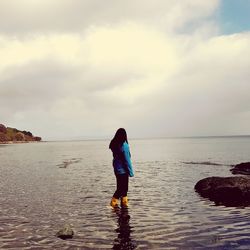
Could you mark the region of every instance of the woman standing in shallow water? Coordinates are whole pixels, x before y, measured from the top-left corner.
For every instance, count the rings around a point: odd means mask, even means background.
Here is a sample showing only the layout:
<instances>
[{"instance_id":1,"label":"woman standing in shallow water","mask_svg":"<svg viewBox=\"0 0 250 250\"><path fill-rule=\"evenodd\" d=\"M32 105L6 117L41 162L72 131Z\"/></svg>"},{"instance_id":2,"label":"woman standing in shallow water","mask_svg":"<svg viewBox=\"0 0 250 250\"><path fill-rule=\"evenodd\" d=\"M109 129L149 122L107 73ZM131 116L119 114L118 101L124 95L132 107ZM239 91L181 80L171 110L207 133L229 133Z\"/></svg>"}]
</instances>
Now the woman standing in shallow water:
<instances>
[{"instance_id":1,"label":"woman standing in shallow water","mask_svg":"<svg viewBox=\"0 0 250 250\"><path fill-rule=\"evenodd\" d=\"M116 133L114 137L111 141L109 145L109 147L112 151L113 155L113 163L114 171L116 178L117 188L111 200L110 206L114 207L118 206L119 200L121 197L121 206L126 207L128 206L128 197L127 197L129 177L133 177L134 175L133 169L131 161L131 156L128 143L127 136L126 132L124 128L119 128Z\"/></svg>"}]
</instances>

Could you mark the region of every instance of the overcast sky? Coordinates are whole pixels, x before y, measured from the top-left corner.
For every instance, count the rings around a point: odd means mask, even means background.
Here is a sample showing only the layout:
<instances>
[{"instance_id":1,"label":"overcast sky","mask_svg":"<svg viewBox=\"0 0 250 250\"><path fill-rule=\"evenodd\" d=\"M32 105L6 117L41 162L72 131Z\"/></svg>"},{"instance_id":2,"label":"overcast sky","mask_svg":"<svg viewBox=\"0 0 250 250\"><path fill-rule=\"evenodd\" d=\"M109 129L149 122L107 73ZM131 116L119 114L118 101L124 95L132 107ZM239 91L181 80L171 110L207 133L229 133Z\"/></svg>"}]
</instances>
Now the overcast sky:
<instances>
[{"instance_id":1,"label":"overcast sky","mask_svg":"<svg viewBox=\"0 0 250 250\"><path fill-rule=\"evenodd\" d=\"M0 122L8 126L31 131L45 140L110 137L120 127L126 127L129 137L232 135L250 134L250 0L211 0L207 1L199 0L53 0L0 0Z\"/></svg>"}]
</instances>

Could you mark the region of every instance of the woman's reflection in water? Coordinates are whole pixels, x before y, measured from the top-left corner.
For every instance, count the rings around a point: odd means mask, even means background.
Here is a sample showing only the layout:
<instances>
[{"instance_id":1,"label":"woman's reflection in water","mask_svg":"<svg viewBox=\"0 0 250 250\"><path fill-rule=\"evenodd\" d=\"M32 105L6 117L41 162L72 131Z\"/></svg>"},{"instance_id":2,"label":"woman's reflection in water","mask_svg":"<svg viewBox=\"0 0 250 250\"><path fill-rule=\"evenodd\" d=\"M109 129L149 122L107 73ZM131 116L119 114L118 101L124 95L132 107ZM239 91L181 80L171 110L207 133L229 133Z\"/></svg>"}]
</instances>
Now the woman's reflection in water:
<instances>
[{"instance_id":1,"label":"woman's reflection in water","mask_svg":"<svg viewBox=\"0 0 250 250\"><path fill-rule=\"evenodd\" d=\"M116 214L118 219L117 220L118 228L115 230L117 233L118 234L116 239L114 240L113 247L114 250L129 250L136 249L136 245L131 238L131 231L132 233L131 227L129 223L130 222L130 218L129 211L127 207L124 207L120 208L115 208L114 211Z\"/></svg>"}]
</instances>

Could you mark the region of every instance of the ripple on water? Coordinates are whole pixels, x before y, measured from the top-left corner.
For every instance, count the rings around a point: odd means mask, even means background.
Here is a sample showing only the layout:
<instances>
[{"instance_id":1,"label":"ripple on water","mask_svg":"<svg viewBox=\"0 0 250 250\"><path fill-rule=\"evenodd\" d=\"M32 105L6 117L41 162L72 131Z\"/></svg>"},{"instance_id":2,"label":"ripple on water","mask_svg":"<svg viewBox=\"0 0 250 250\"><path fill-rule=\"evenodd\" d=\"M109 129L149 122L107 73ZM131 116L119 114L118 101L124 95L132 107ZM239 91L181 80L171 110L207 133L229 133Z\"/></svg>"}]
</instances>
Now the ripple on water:
<instances>
[{"instance_id":1,"label":"ripple on water","mask_svg":"<svg viewBox=\"0 0 250 250\"><path fill-rule=\"evenodd\" d=\"M207 151L202 152L204 159L195 159L196 155L183 155L184 151L176 157L177 147L173 153L173 148L165 142L158 142L150 141L147 145L148 149L153 151L157 148L167 150L164 154L156 155L143 154L141 159L139 149L133 155L139 159L135 159L136 177L130 179L130 189L129 196L130 207L126 210L111 210L108 204L115 189L115 180L111 165L111 155L106 150L107 142L49 143L31 145L19 145L11 147L2 147L1 162L6 163L0 167L0 248L29 249L130 249L202 249L206 248L215 249L248 249L250 242L250 213L249 208L228 208L221 206L216 206L211 202L200 197L194 191L193 187L196 182L207 175L228 175L228 167L221 163L223 159L221 155L216 159L216 152L212 151L215 158L210 160L218 165L183 164L182 162L209 162L205 155ZM71 224L75 234L73 239L63 241L54 235L65 223ZM135 152L137 144L144 150L145 144L138 140L133 147ZM60 167L63 162L67 163L66 169ZM28 155L23 159L24 151Z\"/></svg>"}]
</instances>

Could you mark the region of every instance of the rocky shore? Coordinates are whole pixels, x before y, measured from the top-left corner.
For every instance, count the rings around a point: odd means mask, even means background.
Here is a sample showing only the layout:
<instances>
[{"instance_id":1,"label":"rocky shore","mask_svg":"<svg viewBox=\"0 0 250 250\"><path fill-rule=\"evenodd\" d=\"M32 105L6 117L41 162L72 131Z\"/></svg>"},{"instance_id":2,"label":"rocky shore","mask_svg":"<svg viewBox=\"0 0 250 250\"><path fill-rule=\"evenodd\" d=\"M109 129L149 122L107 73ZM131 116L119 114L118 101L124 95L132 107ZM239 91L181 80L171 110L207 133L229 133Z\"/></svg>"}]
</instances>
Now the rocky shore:
<instances>
[{"instance_id":1,"label":"rocky shore","mask_svg":"<svg viewBox=\"0 0 250 250\"><path fill-rule=\"evenodd\" d=\"M235 206L250 206L250 162L244 162L246 163L241 163L234 166L230 171L234 174L238 174L241 176L219 177L208 177L201 180L197 182L194 188L202 197L207 198L215 202L216 205Z\"/></svg>"},{"instance_id":2,"label":"rocky shore","mask_svg":"<svg viewBox=\"0 0 250 250\"><path fill-rule=\"evenodd\" d=\"M4 144L19 143L35 142L39 142L43 139L42 138L38 136L34 136L30 131L22 131L15 128L6 127L5 125L1 124L0 125L0 144Z\"/></svg>"},{"instance_id":3,"label":"rocky shore","mask_svg":"<svg viewBox=\"0 0 250 250\"><path fill-rule=\"evenodd\" d=\"M241 163L236 165L230 170L232 174L250 175L250 162L243 162L245 163Z\"/></svg>"}]
</instances>

